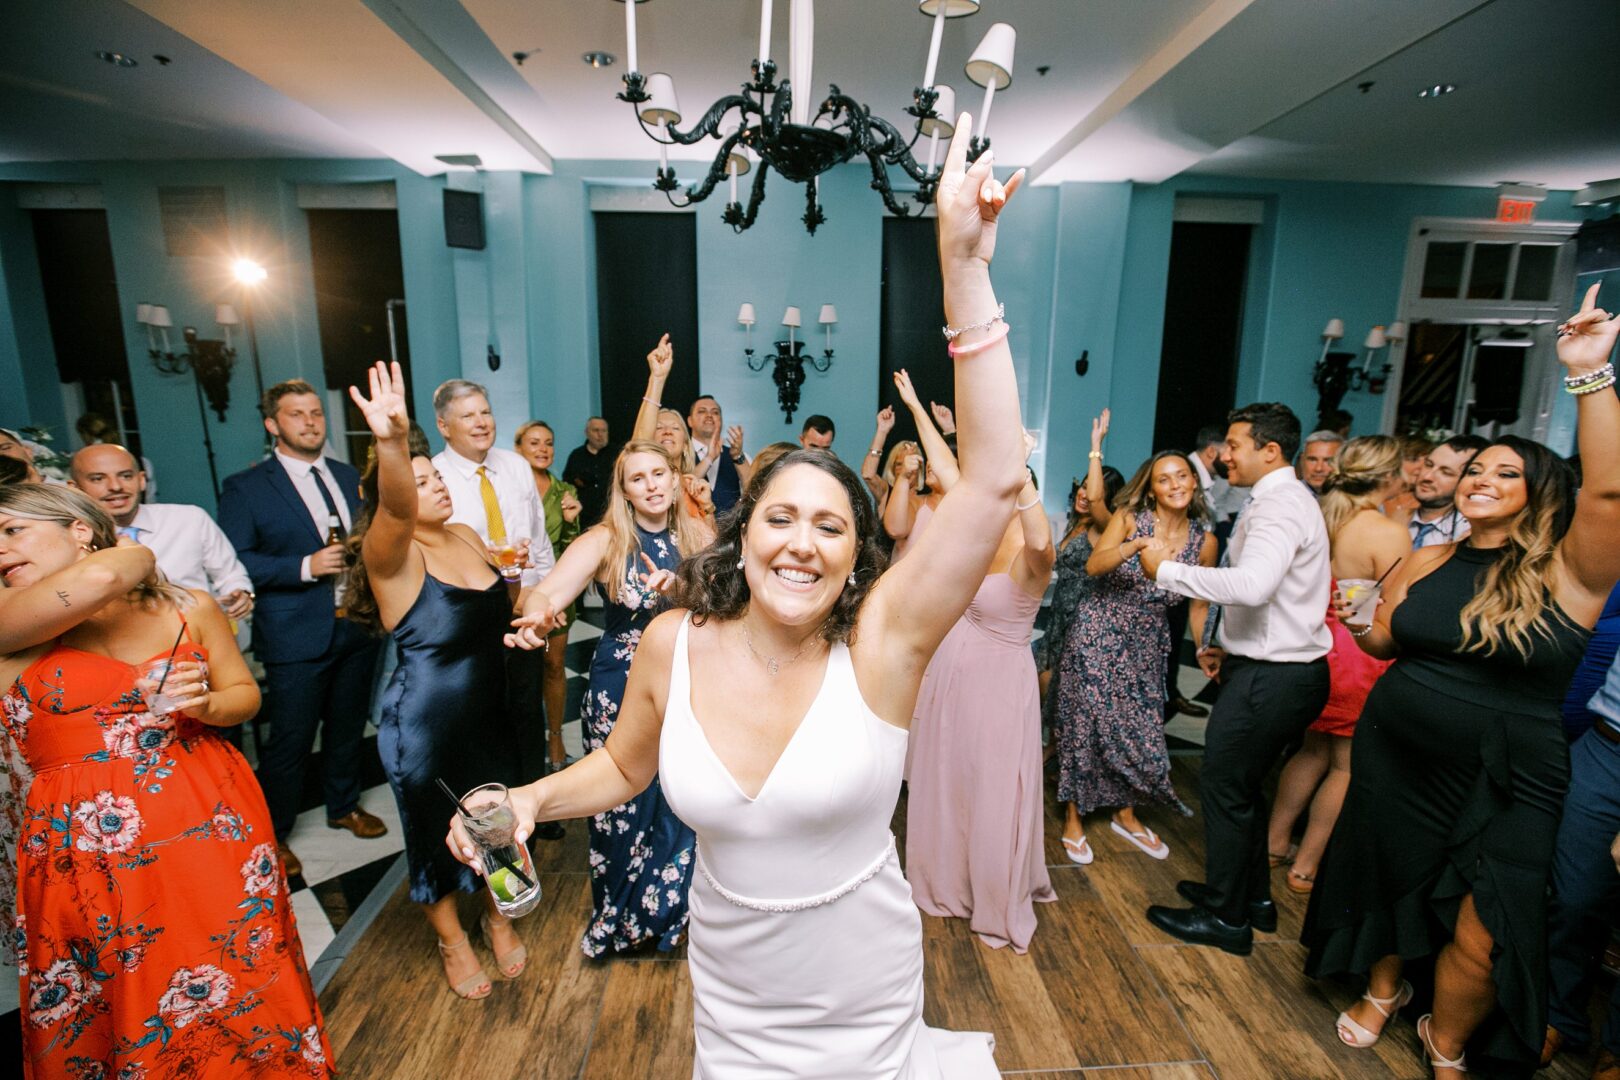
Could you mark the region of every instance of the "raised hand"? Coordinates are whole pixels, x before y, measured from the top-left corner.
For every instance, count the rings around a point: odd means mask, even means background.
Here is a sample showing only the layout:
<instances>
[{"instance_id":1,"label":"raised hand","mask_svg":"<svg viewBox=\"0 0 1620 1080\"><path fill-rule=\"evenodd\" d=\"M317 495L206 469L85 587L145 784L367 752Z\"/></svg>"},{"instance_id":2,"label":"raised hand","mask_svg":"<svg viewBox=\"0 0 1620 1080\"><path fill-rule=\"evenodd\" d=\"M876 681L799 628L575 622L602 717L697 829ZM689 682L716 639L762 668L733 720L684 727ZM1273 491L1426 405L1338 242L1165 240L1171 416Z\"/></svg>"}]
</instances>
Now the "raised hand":
<instances>
[{"instance_id":1,"label":"raised hand","mask_svg":"<svg viewBox=\"0 0 1620 1080\"><path fill-rule=\"evenodd\" d=\"M727 430L727 439L734 457L740 458L745 455L744 444L744 428L740 425L730 425Z\"/></svg>"},{"instance_id":2,"label":"raised hand","mask_svg":"<svg viewBox=\"0 0 1620 1080\"><path fill-rule=\"evenodd\" d=\"M1100 450L1109 429L1111 411L1105 407L1099 416L1093 419L1091 431L1091 449Z\"/></svg>"},{"instance_id":3,"label":"raised hand","mask_svg":"<svg viewBox=\"0 0 1620 1080\"><path fill-rule=\"evenodd\" d=\"M667 377L673 365L673 348L670 342L669 334L667 332L661 336L657 346L646 356L650 372L654 377Z\"/></svg>"},{"instance_id":4,"label":"raised hand","mask_svg":"<svg viewBox=\"0 0 1620 1080\"><path fill-rule=\"evenodd\" d=\"M879 438L874 441L879 443L886 438L893 428L895 423L895 416L892 406L886 406L876 415L876 430Z\"/></svg>"},{"instance_id":5,"label":"raised hand","mask_svg":"<svg viewBox=\"0 0 1620 1080\"><path fill-rule=\"evenodd\" d=\"M692 475L681 475L681 482L685 492L697 505L703 514L712 514L715 508L712 497L712 488L706 479Z\"/></svg>"},{"instance_id":6,"label":"raised hand","mask_svg":"<svg viewBox=\"0 0 1620 1080\"><path fill-rule=\"evenodd\" d=\"M910 478L915 476L922 467L922 459L920 455L913 453L908 453L901 460L897 470L897 476L903 478Z\"/></svg>"},{"instance_id":7,"label":"raised hand","mask_svg":"<svg viewBox=\"0 0 1620 1080\"><path fill-rule=\"evenodd\" d=\"M892 374L894 383L903 403L911 410L921 410L921 405L906 369L899 369Z\"/></svg>"},{"instance_id":8,"label":"raised hand","mask_svg":"<svg viewBox=\"0 0 1620 1080\"><path fill-rule=\"evenodd\" d=\"M942 434L947 435L955 433L956 427L952 410L947 406L931 401L928 406L933 417Z\"/></svg>"},{"instance_id":9,"label":"raised hand","mask_svg":"<svg viewBox=\"0 0 1620 1080\"><path fill-rule=\"evenodd\" d=\"M640 575L644 592L655 592L661 595L667 594L674 586L677 580L675 573L671 570L659 568L655 562L643 551L639 556L648 569L648 573Z\"/></svg>"},{"instance_id":10,"label":"raised hand","mask_svg":"<svg viewBox=\"0 0 1620 1080\"><path fill-rule=\"evenodd\" d=\"M572 523L577 521L582 510L582 506L578 499L571 495L564 495L560 501L559 506L565 522Z\"/></svg>"},{"instance_id":11,"label":"raised hand","mask_svg":"<svg viewBox=\"0 0 1620 1080\"><path fill-rule=\"evenodd\" d=\"M1559 361L1573 372L1578 373L1598 368L1608 361L1620 334L1620 317L1595 306L1601 283L1594 283L1586 293L1580 311L1560 326L1558 331L1557 350Z\"/></svg>"},{"instance_id":12,"label":"raised hand","mask_svg":"<svg viewBox=\"0 0 1620 1080\"><path fill-rule=\"evenodd\" d=\"M968 113L959 116L938 182L935 200L938 223L938 240L942 261L949 263L976 261L987 267L994 254L997 216L1022 183L1025 174L1022 168L1003 185L992 175L993 151L987 151L969 168L966 159L974 121Z\"/></svg>"},{"instance_id":13,"label":"raised hand","mask_svg":"<svg viewBox=\"0 0 1620 1080\"><path fill-rule=\"evenodd\" d=\"M351 385L349 391L351 398L362 413L371 432L379 441L405 439L409 431L408 413L404 395L405 384L400 365L396 360L390 366L378 361L369 371L370 396L363 395L358 388Z\"/></svg>"}]
</instances>

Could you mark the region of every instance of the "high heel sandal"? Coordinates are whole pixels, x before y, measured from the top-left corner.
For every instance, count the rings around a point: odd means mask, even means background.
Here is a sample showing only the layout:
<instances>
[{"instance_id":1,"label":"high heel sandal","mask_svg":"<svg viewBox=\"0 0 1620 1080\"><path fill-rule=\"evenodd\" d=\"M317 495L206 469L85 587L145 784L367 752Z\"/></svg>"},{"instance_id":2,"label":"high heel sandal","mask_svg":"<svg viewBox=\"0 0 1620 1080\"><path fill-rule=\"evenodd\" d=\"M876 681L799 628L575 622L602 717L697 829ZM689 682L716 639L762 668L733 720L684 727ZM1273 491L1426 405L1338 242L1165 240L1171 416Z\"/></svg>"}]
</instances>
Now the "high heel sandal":
<instances>
[{"instance_id":1,"label":"high heel sandal","mask_svg":"<svg viewBox=\"0 0 1620 1080\"><path fill-rule=\"evenodd\" d=\"M1425 1014L1417 1021L1417 1031L1431 1068L1450 1068L1462 1073L1468 1073L1465 1053L1454 1059L1447 1059L1437 1052L1428 1032L1432 1029L1432 1014Z\"/></svg>"},{"instance_id":2,"label":"high heel sandal","mask_svg":"<svg viewBox=\"0 0 1620 1080\"><path fill-rule=\"evenodd\" d=\"M479 969L459 982L451 984L452 992L464 1000L482 1000L492 992L492 984L480 964ZM448 958L452 950L465 946L471 952L471 945L468 935L464 934L459 940L448 945L441 941L436 944L443 958ZM483 992L475 992L481 987Z\"/></svg>"},{"instance_id":3,"label":"high heel sandal","mask_svg":"<svg viewBox=\"0 0 1620 1080\"><path fill-rule=\"evenodd\" d=\"M1376 1044L1381 1036L1382 1028L1377 1032L1372 1032L1349 1016L1348 1010L1339 1014L1336 1023L1337 1034L1344 1044L1353 1048L1366 1049ZM1402 1008L1412 1000L1413 989L1410 983L1403 980L1397 994L1390 998L1377 998L1369 992L1362 994L1362 999L1370 1003L1386 1019L1386 1024Z\"/></svg>"},{"instance_id":4,"label":"high heel sandal","mask_svg":"<svg viewBox=\"0 0 1620 1080\"><path fill-rule=\"evenodd\" d=\"M503 977L509 980L517 978L525 968L527 959L526 945L519 943L516 947L503 954L497 952L496 959L498 968ZM490 915L486 912L480 919L482 930L486 940L494 950L493 938L490 931Z\"/></svg>"},{"instance_id":5,"label":"high heel sandal","mask_svg":"<svg viewBox=\"0 0 1620 1080\"><path fill-rule=\"evenodd\" d=\"M1285 875L1285 883L1288 889L1297 895L1310 895L1314 888L1314 875L1304 875L1291 868Z\"/></svg>"}]
</instances>

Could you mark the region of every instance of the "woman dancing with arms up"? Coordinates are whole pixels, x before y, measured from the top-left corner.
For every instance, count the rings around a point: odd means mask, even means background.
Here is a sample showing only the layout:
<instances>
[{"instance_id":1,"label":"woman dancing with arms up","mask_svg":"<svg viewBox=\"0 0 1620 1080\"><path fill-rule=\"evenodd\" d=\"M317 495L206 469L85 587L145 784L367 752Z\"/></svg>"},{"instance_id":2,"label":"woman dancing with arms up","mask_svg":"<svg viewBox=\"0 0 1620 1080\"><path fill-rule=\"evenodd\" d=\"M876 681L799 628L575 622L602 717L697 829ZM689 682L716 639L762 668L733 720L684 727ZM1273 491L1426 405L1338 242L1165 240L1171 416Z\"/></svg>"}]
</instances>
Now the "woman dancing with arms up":
<instances>
[{"instance_id":1,"label":"woman dancing with arms up","mask_svg":"<svg viewBox=\"0 0 1620 1080\"><path fill-rule=\"evenodd\" d=\"M918 684L934 650L970 602L992 561L1025 480L1016 379L988 272L999 214L1022 174L1003 187L991 175L989 154L964 170L970 120L962 117L944 168L937 201L947 321L966 330L955 339L962 475L906 561L880 575L874 516L855 473L828 453L799 450L779 458L724 520L716 545L682 565L678 598L689 610L655 619L641 640L618 723L606 746L575 766L513 793L520 820L592 814L660 779L669 802L698 833L700 853L692 886L690 959L696 1032L695 1078L751 1077L928 1080L996 1076L988 1035L939 1032L923 1026L921 926L889 834ZM471 844L455 824L447 841L467 859ZM524 625L524 638L545 633L543 627Z\"/></svg>"},{"instance_id":2,"label":"woman dancing with arms up","mask_svg":"<svg viewBox=\"0 0 1620 1080\"><path fill-rule=\"evenodd\" d=\"M1351 1046L1370 1046L1412 991L1402 979L1403 964L1434 957L1434 1011L1418 1020L1418 1032L1437 1077L1462 1075L1465 1051L1533 1071L1545 1033L1547 998L1546 890L1570 764L1558 707L1620 566L1620 405L1609 360L1620 325L1597 307L1595 284L1557 341L1567 390L1578 398L1578 443L1586 473L1577 499L1570 470L1550 449L1514 435L1502 436L1474 455L1458 484L1455 504L1472 528L1465 542L1416 550L1395 572L1375 619L1356 639L1369 656L1396 661L1374 686L1356 728L1347 798L1323 859L1303 932L1309 975L1366 974L1367 994L1338 1019L1338 1036ZM1334 615L1344 621L1350 609L1340 601Z\"/></svg>"}]
</instances>

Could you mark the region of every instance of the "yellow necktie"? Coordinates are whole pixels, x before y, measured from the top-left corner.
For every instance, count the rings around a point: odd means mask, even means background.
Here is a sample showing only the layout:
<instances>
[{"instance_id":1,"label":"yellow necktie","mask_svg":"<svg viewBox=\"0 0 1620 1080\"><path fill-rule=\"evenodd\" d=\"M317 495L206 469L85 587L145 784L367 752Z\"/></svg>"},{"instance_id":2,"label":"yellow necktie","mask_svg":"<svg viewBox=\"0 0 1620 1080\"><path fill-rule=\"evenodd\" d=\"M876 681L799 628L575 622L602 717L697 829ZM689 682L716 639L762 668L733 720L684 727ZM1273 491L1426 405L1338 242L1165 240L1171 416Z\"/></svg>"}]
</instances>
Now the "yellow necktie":
<instances>
[{"instance_id":1,"label":"yellow necktie","mask_svg":"<svg viewBox=\"0 0 1620 1080\"><path fill-rule=\"evenodd\" d=\"M484 466L480 466L477 470L480 480L480 493L485 508L489 538L492 544L499 545L503 544L507 538L506 528L494 487Z\"/></svg>"}]
</instances>

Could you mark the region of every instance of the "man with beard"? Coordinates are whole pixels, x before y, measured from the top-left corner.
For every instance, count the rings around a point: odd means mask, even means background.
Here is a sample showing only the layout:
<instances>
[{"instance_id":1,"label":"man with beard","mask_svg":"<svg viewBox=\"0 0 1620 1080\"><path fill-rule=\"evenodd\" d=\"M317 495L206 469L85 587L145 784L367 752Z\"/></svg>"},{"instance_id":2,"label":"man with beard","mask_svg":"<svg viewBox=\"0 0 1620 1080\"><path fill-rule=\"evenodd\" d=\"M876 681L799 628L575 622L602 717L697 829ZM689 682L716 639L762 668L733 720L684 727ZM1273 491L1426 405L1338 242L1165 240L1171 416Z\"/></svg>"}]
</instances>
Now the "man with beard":
<instances>
[{"instance_id":1,"label":"man with beard","mask_svg":"<svg viewBox=\"0 0 1620 1080\"><path fill-rule=\"evenodd\" d=\"M1418 503L1408 523L1413 549L1461 541L1469 535L1470 525L1455 507L1455 491L1467 462L1486 445L1485 439L1472 435L1457 435L1433 448L1426 457L1414 487L1414 496Z\"/></svg>"}]
</instances>

